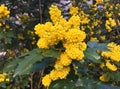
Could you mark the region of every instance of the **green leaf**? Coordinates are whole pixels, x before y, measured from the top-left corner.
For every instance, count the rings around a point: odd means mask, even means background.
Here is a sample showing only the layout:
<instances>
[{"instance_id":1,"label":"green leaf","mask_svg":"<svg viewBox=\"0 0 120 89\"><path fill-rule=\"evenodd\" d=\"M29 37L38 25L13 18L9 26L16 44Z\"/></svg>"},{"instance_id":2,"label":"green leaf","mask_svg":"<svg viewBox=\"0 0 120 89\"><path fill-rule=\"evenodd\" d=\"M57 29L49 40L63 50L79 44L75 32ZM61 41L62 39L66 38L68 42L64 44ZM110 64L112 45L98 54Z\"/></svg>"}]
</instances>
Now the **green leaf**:
<instances>
[{"instance_id":1,"label":"green leaf","mask_svg":"<svg viewBox=\"0 0 120 89\"><path fill-rule=\"evenodd\" d=\"M109 85L109 84L103 84L103 83L101 83L100 81L92 79L86 77L79 78L75 84L76 87L79 87L78 89L120 89L120 87L117 86ZM76 89L77 89L77 88Z\"/></svg>"},{"instance_id":2,"label":"green leaf","mask_svg":"<svg viewBox=\"0 0 120 89\"><path fill-rule=\"evenodd\" d=\"M120 87L116 86L109 85L103 84L99 84L97 88L98 89L120 89Z\"/></svg>"},{"instance_id":3,"label":"green leaf","mask_svg":"<svg viewBox=\"0 0 120 89\"><path fill-rule=\"evenodd\" d=\"M19 58L22 60L18 65L15 70L14 77L18 75L21 75L28 74L32 71L37 71L42 69L46 67L51 64L53 63L51 63L52 61L48 59L46 59L46 62L44 59L44 64L40 65L42 64L38 65L37 64L35 68L35 63L39 62L43 63L43 60L42 59L46 57L49 57L58 58L60 54L56 51L52 49L47 50L45 49L35 49L22 56Z\"/></svg>"},{"instance_id":4,"label":"green leaf","mask_svg":"<svg viewBox=\"0 0 120 89\"><path fill-rule=\"evenodd\" d=\"M55 61L56 60L52 57L45 57L47 58L43 58L41 62L35 64L32 69L32 72L37 72L49 66L53 66Z\"/></svg>"},{"instance_id":5,"label":"green leaf","mask_svg":"<svg viewBox=\"0 0 120 89\"><path fill-rule=\"evenodd\" d=\"M74 82L70 81L72 82L65 80L56 80L58 81L53 81L49 87L49 89L74 89Z\"/></svg>"},{"instance_id":6,"label":"green leaf","mask_svg":"<svg viewBox=\"0 0 120 89\"><path fill-rule=\"evenodd\" d=\"M84 78L79 78L75 84L75 86L80 88L81 89L98 89L96 88L98 81L93 80L86 77L82 77Z\"/></svg>"},{"instance_id":7,"label":"green leaf","mask_svg":"<svg viewBox=\"0 0 120 89\"><path fill-rule=\"evenodd\" d=\"M39 49L35 49L33 50L29 52L28 51L28 55L24 57L22 57L24 58L20 60L22 60L19 64L17 68L16 67L15 72L13 76L15 77L16 75L20 75L29 74L31 70L33 64L38 61L41 61L43 57L44 56L40 55L41 50Z\"/></svg>"},{"instance_id":8,"label":"green leaf","mask_svg":"<svg viewBox=\"0 0 120 89\"><path fill-rule=\"evenodd\" d=\"M6 64L5 65L3 71L4 72L9 72L14 71L15 67L17 67L18 63L22 61L23 60L21 60L17 58L18 59L15 59Z\"/></svg>"},{"instance_id":9,"label":"green leaf","mask_svg":"<svg viewBox=\"0 0 120 89\"><path fill-rule=\"evenodd\" d=\"M97 54L96 50L94 50L91 48L86 48L88 49L84 52L85 54L85 58L89 59L90 60L95 63L100 63L100 55Z\"/></svg>"},{"instance_id":10,"label":"green leaf","mask_svg":"<svg viewBox=\"0 0 120 89\"><path fill-rule=\"evenodd\" d=\"M91 48L95 50L108 51L109 51L107 44L104 43L92 42L89 41L87 44L89 48Z\"/></svg>"},{"instance_id":11,"label":"green leaf","mask_svg":"<svg viewBox=\"0 0 120 89\"><path fill-rule=\"evenodd\" d=\"M46 57L50 57L59 58L60 57L60 53L57 51L51 48L52 49L46 49L48 50L45 49L42 54L42 55Z\"/></svg>"}]
</instances>

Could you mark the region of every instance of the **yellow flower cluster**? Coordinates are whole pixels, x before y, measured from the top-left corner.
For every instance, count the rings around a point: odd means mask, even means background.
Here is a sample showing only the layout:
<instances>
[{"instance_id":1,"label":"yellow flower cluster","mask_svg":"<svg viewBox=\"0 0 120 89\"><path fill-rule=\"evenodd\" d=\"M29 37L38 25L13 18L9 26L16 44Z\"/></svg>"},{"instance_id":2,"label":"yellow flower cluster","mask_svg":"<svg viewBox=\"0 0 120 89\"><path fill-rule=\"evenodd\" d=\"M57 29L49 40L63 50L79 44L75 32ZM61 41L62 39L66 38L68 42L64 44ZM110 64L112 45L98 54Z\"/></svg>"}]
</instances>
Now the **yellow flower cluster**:
<instances>
[{"instance_id":1,"label":"yellow flower cluster","mask_svg":"<svg viewBox=\"0 0 120 89\"><path fill-rule=\"evenodd\" d=\"M101 68L106 67L111 71L114 72L118 70L118 68L116 64L118 62L120 62L120 45L115 44L117 43L112 42L107 45L110 51L102 52L101 55L103 57L106 59L105 62L101 62L100 66ZM107 79L108 74L106 73L102 75L101 75L99 79L104 82L105 82L109 81Z\"/></svg>"},{"instance_id":2,"label":"yellow flower cluster","mask_svg":"<svg viewBox=\"0 0 120 89\"><path fill-rule=\"evenodd\" d=\"M7 17L9 17L10 12L7 7L3 4L1 5L0 6L0 18Z\"/></svg>"},{"instance_id":3,"label":"yellow flower cluster","mask_svg":"<svg viewBox=\"0 0 120 89\"><path fill-rule=\"evenodd\" d=\"M10 81L9 78L6 78L6 73L2 73L1 75L0 73L0 82L6 82L4 81L9 82Z\"/></svg>"},{"instance_id":4,"label":"yellow flower cluster","mask_svg":"<svg viewBox=\"0 0 120 89\"><path fill-rule=\"evenodd\" d=\"M112 42L108 44L109 50L111 51L106 52L102 52L102 56L108 58L112 59L111 60L111 61L120 62L120 45L114 44L116 43Z\"/></svg>"},{"instance_id":5,"label":"yellow flower cluster","mask_svg":"<svg viewBox=\"0 0 120 89\"><path fill-rule=\"evenodd\" d=\"M105 26L108 31L108 32L112 31L112 28L110 28L116 26L116 23L114 19L110 18L107 20L106 21Z\"/></svg>"},{"instance_id":6,"label":"yellow flower cluster","mask_svg":"<svg viewBox=\"0 0 120 89\"><path fill-rule=\"evenodd\" d=\"M65 79L69 73L70 69L69 65L72 63L72 60L82 60L83 56L84 58L84 54L83 52L86 48L86 44L87 43L83 42L86 37L86 33L79 28L80 26L81 20L79 15L75 12L71 12L72 16L69 19L69 20L64 19L62 15L61 17L61 12L57 6L52 5L50 8L50 15L52 22L47 22L44 24L39 24L35 26L35 32L40 38L37 43L38 47L40 48L44 48L49 49L50 46L52 46L56 45L61 41L65 50L61 55L60 58L57 59L55 63L54 68L50 73L45 76L44 76L42 81L43 85L48 87L52 81L59 79ZM76 14L72 14L74 13L76 13Z\"/></svg>"},{"instance_id":7,"label":"yellow flower cluster","mask_svg":"<svg viewBox=\"0 0 120 89\"><path fill-rule=\"evenodd\" d=\"M102 54L101 55L106 58L111 60L107 60L105 65L106 65L107 68L112 71L117 71L117 68L115 64L111 64L110 61L113 62L120 62L120 45L116 45L116 44L112 42L108 44L109 50L111 51L106 52L102 52Z\"/></svg>"}]
</instances>

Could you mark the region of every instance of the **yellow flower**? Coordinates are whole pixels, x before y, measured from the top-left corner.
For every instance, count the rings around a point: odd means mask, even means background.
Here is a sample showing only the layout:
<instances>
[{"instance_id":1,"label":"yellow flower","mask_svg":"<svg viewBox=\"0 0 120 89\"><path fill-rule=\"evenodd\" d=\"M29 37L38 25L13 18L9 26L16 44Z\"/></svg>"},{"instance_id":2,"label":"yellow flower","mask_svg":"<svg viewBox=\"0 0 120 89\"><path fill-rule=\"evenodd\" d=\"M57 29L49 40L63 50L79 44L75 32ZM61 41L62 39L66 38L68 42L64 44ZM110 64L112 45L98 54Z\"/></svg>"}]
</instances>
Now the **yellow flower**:
<instances>
[{"instance_id":1,"label":"yellow flower","mask_svg":"<svg viewBox=\"0 0 120 89\"><path fill-rule=\"evenodd\" d=\"M99 40L95 37L91 37L90 40L91 41L99 42Z\"/></svg>"},{"instance_id":2,"label":"yellow flower","mask_svg":"<svg viewBox=\"0 0 120 89\"><path fill-rule=\"evenodd\" d=\"M18 39L24 40L25 38L24 39L23 34L18 34Z\"/></svg>"},{"instance_id":3,"label":"yellow flower","mask_svg":"<svg viewBox=\"0 0 120 89\"><path fill-rule=\"evenodd\" d=\"M42 80L42 84L47 87L49 86L52 80L51 81L50 75L45 75L47 76L44 76Z\"/></svg>"},{"instance_id":4,"label":"yellow flower","mask_svg":"<svg viewBox=\"0 0 120 89\"><path fill-rule=\"evenodd\" d=\"M58 72L56 69L53 69L50 73L50 75L49 73L50 77L53 81L59 79Z\"/></svg>"},{"instance_id":5,"label":"yellow flower","mask_svg":"<svg viewBox=\"0 0 120 89\"><path fill-rule=\"evenodd\" d=\"M103 3L103 0L96 0L96 3L99 4Z\"/></svg>"},{"instance_id":6,"label":"yellow flower","mask_svg":"<svg viewBox=\"0 0 120 89\"><path fill-rule=\"evenodd\" d=\"M61 16L61 11L56 5L52 5L50 8L49 15L50 13L50 17L53 22L53 23L57 23L58 22L62 19L64 18Z\"/></svg>"},{"instance_id":7,"label":"yellow flower","mask_svg":"<svg viewBox=\"0 0 120 89\"><path fill-rule=\"evenodd\" d=\"M108 32L112 31L112 28L110 28L116 26L116 23L114 19L110 18L107 20L106 21L105 26L108 31Z\"/></svg>"},{"instance_id":8,"label":"yellow flower","mask_svg":"<svg viewBox=\"0 0 120 89\"><path fill-rule=\"evenodd\" d=\"M78 7L70 6L70 12L68 12L72 15L74 15L78 14L78 10L79 8Z\"/></svg>"},{"instance_id":9,"label":"yellow flower","mask_svg":"<svg viewBox=\"0 0 120 89\"><path fill-rule=\"evenodd\" d=\"M48 48L48 43L46 39L42 38L38 40L37 45L39 48Z\"/></svg>"},{"instance_id":10,"label":"yellow flower","mask_svg":"<svg viewBox=\"0 0 120 89\"><path fill-rule=\"evenodd\" d=\"M56 59L58 60L56 61L54 66L56 70L62 70L63 69L63 65L60 61L60 59Z\"/></svg>"},{"instance_id":11,"label":"yellow flower","mask_svg":"<svg viewBox=\"0 0 120 89\"><path fill-rule=\"evenodd\" d=\"M61 70L57 70L57 77L58 75L60 79L65 79L69 73L70 71L70 67L65 67Z\"/></svg>"},{"instance_id":12,"label":"yellow flower","mask_svg":"<svg viewBox=\"0 0 120 89\"><path fill-rule=\"evenodd\" d=\"M106 40L106 36L100 36L101 41L102 40Z\"/></svg>"},{"instance_id":13,"label":"yellow flower","mask_svg":"<svg viewBox=\"0 0 120 89\"><path fill-rule=\"evenodd\" d=\"M3 81L9 82L11 80L8 78L6 78L7 73L6 75L6 73L2 73L1 75L0 73L0 82L5 82Z\"/></svg>"},{"instance_id":14,"label":"yellow flower","mask_svg":"<svg viewBox=\"0 0 120 89\"><path fill-rule=\"evenodd\" d=\"M117 67L113 64L111 64L108 60L106 63L107 68L112 71L116 71L117 69Z\"/></svg>"},{"instance_id":15,"label":"yellow flower","mask_svg":"<svg viewBox=\"0 0 120 89\"><path fill-rule=\"evenodd\" d=\"M80 60L84 57L84 55L83 51L79 50L81 49L75 47L73 48L69 47L71 48L67 48L65 52L67 53L67 54L71 59Z\"/></svg>"},{"instance_id":16,"label":"yellow flower","mask_svg":"<svg viewBox=\"0 0 120 89\"><path fill-rule=\"evenodd\" d=\"M73 59L70 59L66 53L62 53L64 54L61 54L60 61L63 66L67 66L71 64L72 60Z\"/></svg>"},{"instance_id":17,"label":"yellow flower","mask_svg":"<svg viewBox=\"0 0 120 89\"><path fill-rule=\"evenodd\" d=\"M7 17L9 17L10 12L7 7L3 4L1 5L0 6L0 18Z\"/></svg>"},{"instance_id":18,"label":"yellow flower","mask_svg":"<svg viewBox=\"0 0 120 89\"><path fill-rule=\"evenodd\" d=\"M102 56L108 58L109 58L113 61L119 62L120 60L120 45L116 45L116 44L112 42L107 45L108 46L110 51L106 52L102 52Z\"/></svg>"},{"instance_id":19,"label":"yellow flower","mask_svg":"<svg viewBox=\"0 0 120 89\"><path fill-rule=\"evenodd\" d=\"M68 43L79 42L83 41L86 37L86 33L82 31L81 31L78 29L69 29L69 31L67 32L65 37Z\"/></svg>"},{"instance_id":20,"label":"yellow flower","mask_svg":"<svg viewBox=\"0 0 120 89\"><path fill-rule=\"evenodd\" d=\"M103 68L105 66L104 62L101 62L100 64L100 68Z\"/></svg>"},{"instance_id":21,"label":"yellow flower","mask_svg":"<svg viewBox=\"0 0 120 89\"><path fill-rule=\"evenodd\" d=\"M80 24L80 17L77 15L72 15L74 16L70 16L72 17L68 20L69 24L75 28L79 28Z\"/></svg>"},{"instance_id":22,"label":"yellow flower","mask_svg":"<svg viewBox=\"0 0 120 89\"><path fill-rule=\"evenodd\" d=\"M101 75L99 79L103 82L107 82L108 80L107 79L107 75L109 74L106 73L102 75Z\"/></svg>"},{"instance_id":23,"label":"yellow flower","mask_svg":"<svg viewBox=\"0 0 120 89\"><path fill-rule=\"evenodd\" d=\"M2 25L2 23L0 23L0 28Z\"/></svg>"}]
</instances>

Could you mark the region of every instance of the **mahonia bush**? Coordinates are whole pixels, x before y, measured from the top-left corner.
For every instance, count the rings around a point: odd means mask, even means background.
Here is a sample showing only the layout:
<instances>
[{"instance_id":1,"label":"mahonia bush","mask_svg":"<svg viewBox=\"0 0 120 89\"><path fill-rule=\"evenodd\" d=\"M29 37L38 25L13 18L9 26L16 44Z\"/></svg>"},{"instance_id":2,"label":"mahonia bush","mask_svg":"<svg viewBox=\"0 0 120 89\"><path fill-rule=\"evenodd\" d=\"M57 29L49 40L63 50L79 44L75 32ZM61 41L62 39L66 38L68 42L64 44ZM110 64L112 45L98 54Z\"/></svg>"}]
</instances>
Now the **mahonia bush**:
<instances>
[{"instance_id":1,"label":"mahonia bush","mask_svg":"<svg viewBox=\"0 0 120 89\"><path fill-rule=\"evenodd\" d=\"M113 13L108 11L114 10L113 9L113 6L110 6L109 1L97 0L96 1L96 3L92 5L89 6L90 11L86 12L82 7L73 6L75 5L71 6L69 11L70 17L67 19L64 18L62 14L62 11L56 5L52 5L50 8L49 15L50 13L51 22L47 22L44 24L37 24L34 29L36 34L40 37L40 38L37 43L37 45L39 48L48 49L52 47L54 47L60 43L62 43L63 49L63 51L60 51L60 56L56 61L53 69L50 73L45 75L42 80L42 84L47 87L52 83L50 82L60 79L66 79L67 75L69 74L71 69L70 65L72 64L74 60L78 61L82 61L85 56L84 52L87 48L87 46L86 42L90 41L97 42L105 42L105 40L107 40L106 34L108 34L114 30L116 26L120 27L120 23L119 19L115 20L117 19L113 18ZM116 64L120 62L120 45L117 45L116 43L109 41L110 42L107 46L110 51L100 51L97 53L101 55L101 59L98 60L102 61L99 63L99 66L102 70L103 71L99 71L99 79L103 82L108 82L108 78L107 78L109 73L107 72L114 72L119 71L119 66ZM99 19L97 16L103 11L105 11L105 12ZM114 9L118 9L120 4L116 4L116 8ZM93 11L97 12L95 14L91 14L92 10ZM97 7L102 4L102 8ZM106 73L104 69L108 70L106 71ZM94 66L94 64L91 65ZM107 11L105 10L108 9ZM118 15L119 17L119 12ZM104 6L103 4L104 2Z\"/></svg>"}]
</instances>

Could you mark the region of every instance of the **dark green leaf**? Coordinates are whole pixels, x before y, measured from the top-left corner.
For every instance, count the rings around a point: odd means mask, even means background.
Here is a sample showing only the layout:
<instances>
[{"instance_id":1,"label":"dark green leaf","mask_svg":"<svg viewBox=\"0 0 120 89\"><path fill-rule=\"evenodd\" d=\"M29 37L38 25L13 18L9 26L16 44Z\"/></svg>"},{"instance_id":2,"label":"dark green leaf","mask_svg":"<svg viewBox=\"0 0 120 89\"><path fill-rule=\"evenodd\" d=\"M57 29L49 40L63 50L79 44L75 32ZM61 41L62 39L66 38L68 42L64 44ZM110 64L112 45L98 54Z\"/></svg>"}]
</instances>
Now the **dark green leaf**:
<instances>
[{"instance_id":1,"label":"dark green leaf","mask_svg":"<svg viewBox=\"0 0 120 89\"><path fill-rule=\"evenodd\" d=\"M14 71L15 67L17 67L18 63L22 61L23 60L16 58L18 59L15 59L12 61L6 64L3 70L5 72L9 72Z\"/></svg>"},{"instance_id":2,"label":"dark green leaf","mask_svg":"<svg viewBox=\"0 0 120 89\"><path fill-rule=\"evenodd\" d=\"M95 49L94 51L92 48L86 48L88 49L84 52L85 54L85 58L89 59L90 60L95 63L99 63L100 61L100 57L97 53Z\"/></svg>"},{"instance_id":3,"label":"dark green leaf","mask_svg":"<svg viewBox=\"0 0 120 89\"><path fill-rule=\"evenodd\" d=\"M37 72L49 66L54 64L55 60L55 59L51 57L46 57L48 58L43 58L43 60L41 62L37 63L33 66L32 71Z\"/></svg>"},{"instance_id":4,"label":"dark green leaf","mask_svg":"<svg viewBox=\"0 0 120 89\"><path fill-rule=\"evenodd\" d=\"M89 47L95 50L108 51L109 51L107 46L108 45L104 43L92 42L89 41L87 44L88 46Z\"/></svg>"},{"instance_id":5,"label":"dark green leaf","mask_svg":"<svg viewBox=\"0 0 120 89\"><path fill-rule=\"evenodd\" d=\"M50 89L74 89L74 82L72 82L65 80L59 80L52 82L49 88Z\"/></svg>"},{"instance_id":6,"label":"dark green leaf","mask_svg":"<svg viewBox=\"0 0 120 89\"><path fill-rule=\"evenodd\" d=\"M43 57L44 56L40 55L40 51L42 50L39 49L35 49L33 50L29 52L28 51L28 56L26 56L22 59L20 60L22 60L19 64L17 68L15 69L14 78L17 74L18 75L28 74L31 70L33 64L38 61L41 61Z\"/></svg>"},{"instance_id":7,"label":"dark green leaf","mask_svg":"<svg viewBox=\"0 0 120 89\"><path fill-rule=\"evenodd\" d=\"M46 57L50 57L59 58L60 57L60 53L57 51L53 49L50 49L43 51L42 55Z\"/></svg>"}]
</instances>

